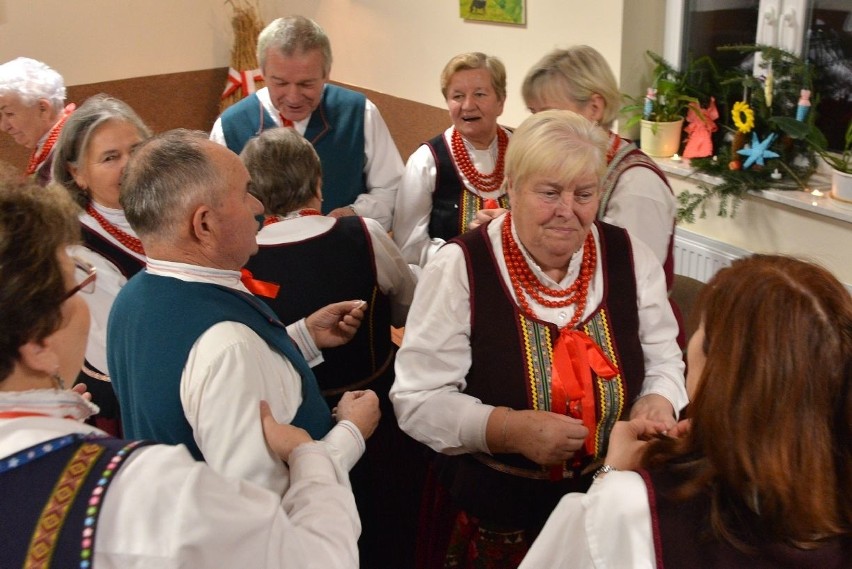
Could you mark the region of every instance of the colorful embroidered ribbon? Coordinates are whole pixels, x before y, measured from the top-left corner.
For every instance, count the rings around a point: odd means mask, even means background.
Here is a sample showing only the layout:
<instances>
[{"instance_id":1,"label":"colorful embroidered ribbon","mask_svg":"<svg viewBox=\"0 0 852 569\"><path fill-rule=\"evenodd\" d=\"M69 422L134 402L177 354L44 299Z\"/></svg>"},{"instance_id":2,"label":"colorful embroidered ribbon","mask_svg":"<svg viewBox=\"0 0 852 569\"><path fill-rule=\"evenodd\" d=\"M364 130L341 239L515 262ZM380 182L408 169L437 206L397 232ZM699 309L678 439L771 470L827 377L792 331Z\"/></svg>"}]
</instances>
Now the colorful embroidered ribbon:
<instances>
[{"instance_id":1,"label":"colorful embroidered ribbon","mask_svg":"<svg viewBox=\"0 0 852 569\"><path fill-rule=\"evenodd\" d=\"M276 298L280 289L280 285L270 282L260 280L254 278L252 273L247 269L243 268L241 271L241 281L249 291L256 295L268 298Z\"/></svg>"},{"instance_id":2,"label":"colorful embroidered ribbon","mask_svg":"<svg viewBox=\"0 0 852 569\"><path fill-rule=\"evenodd\" d=\"M581 419L589 430L589 434L585 441L586 452L591 456L594 452L594 433L597 421L591 371L605 380L610 380L618 374L618 370L610 361L598 345L586 334L578 330L563 329L554 347L551 380L551 411ZM562 465L557 465L554 469L553 475L561 479Z\"/></svg>"},{"instance_id":3,"label":"colorful embroidered ribbon","mask_svg":"<svg viewBox=\"0 0 852 569\"><path fill-rule=\"evenodd\" d=\"M244 97L255 92L257 89L255 82L263 79L260 69L247 70L243 71L238 71L230 67L225 88L221 96L223 100L241 88L242 96Z\"/></svg>"}]
</instances>

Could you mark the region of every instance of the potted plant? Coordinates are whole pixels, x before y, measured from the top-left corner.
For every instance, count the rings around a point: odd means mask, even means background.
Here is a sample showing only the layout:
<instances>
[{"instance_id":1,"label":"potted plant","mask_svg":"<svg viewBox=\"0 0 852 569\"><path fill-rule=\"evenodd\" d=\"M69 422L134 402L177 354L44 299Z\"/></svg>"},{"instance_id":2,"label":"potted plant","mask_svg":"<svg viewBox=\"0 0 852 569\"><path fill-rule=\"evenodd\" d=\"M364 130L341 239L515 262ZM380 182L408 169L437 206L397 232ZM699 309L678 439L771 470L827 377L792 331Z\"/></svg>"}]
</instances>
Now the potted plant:
<instances>
[{"instance_id":1,"label":"potted plant","mask_svg":"<svg viewBox=\"0 0 852 569\"><path fill-rule=\"evenodd\" d=\"M816 135L809 140L814 146L817 153L832 169L832 188L831 193L833 197L839 200L852 203L852 120L850 120L845 133L843 150L839 153L827 151L827 141L820 131L815 131Z\"/></svg>"},{"instance_id":2,"label":"potted plant","mask_svg":"<svg viewBox=\"0 0 852 569\"><path fill-rule=\"evenodd\" d=\"M677 70L658 54L648 51L647 55L655 63L654 72L653 87L649 88L644 97L627 97L632 103L622 108L621 112L633 115L624 124L628 128L640 123L640 146L645 153L657 157L669 157L679 151L684 117L692 103L699 104L698 98L688 95L689 88L687 79L689 74Z\"/></svg>"}]
</instances>

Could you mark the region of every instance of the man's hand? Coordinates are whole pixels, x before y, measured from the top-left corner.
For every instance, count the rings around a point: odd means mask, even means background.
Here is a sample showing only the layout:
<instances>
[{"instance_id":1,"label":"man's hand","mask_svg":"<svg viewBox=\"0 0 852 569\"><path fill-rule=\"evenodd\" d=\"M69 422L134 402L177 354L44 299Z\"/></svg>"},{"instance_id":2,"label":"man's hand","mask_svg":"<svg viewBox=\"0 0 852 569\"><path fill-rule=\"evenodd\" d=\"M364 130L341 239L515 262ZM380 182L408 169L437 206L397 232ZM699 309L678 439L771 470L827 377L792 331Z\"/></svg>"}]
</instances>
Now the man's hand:
<instances>
[{"instance_id":1,"label":"man's hand","mask_svg":"<svg viewBox=\"0 0 852 569\"><path fill-rule=\"evenodd\" d=\"M484 209L478 210L475 214L475 218L468 224L468 229L474 229L483 224L503 214L508 210L504 208L496 208L492 209Z\"/></svg>"},{"instance_id":2,"label":"man's hand","mask_svg":"<svg viewBox=\"0 0 852 569\"><path fill-rule=\"evenodd\" d=\"M630 419L637 419L641 418L664 423L667 429L673 428L676 423L674 409L671 403L664 397L658 394L648 394L637 399L633 404L630 415Z\"/></svg>"},{"instance_id":3,"label":"man's hand","mask_svg":"<svg viewBox=\"0 0 852 569\"><path fill-rule=\"evenodd\" d=\"M361 391L351 391L344 393L334 411L335 418L339 421L348 420L355 424L360 431L365 440L369 438L375 430L381 415L378 396L371 390L363 390Z\"/></svg>"},{"instance_id":4,"label":"man's hand","mask_svg":"<svg viewBox=\"0 0 852 569\"><path fill-rule=\"evenodd\" d=\"M343 207L337 208L329 212L328 216L336 218L351 216L356 216L357 214L351 206L345 206Z\"/></svg>"},{"instance_id":5,"label":"man's hand","mask_svg":"<svg viewBox=\"0 0 852 569\"><path fill-rule=\"evenodd\" d=\"M309 315L305 320L306 327L317 347L321 349L341 346L351 340L359 328L364 317L364 310L367 305L366 301L354 300L330 304Z\"/></svg>"},{"instance_id":6,"label":"man's hand","mask_svg":"<svg viewBox=\"0 0 852 569\"><path fill-rule=\"evenodd\" d=\"M299 445L304 443L313 442L311 436L304 430L289 424L282 424L277 422L272 415L269 405L266 401L260 401L260 414L264 436L267 443L271 450L286 462L289 458L290 453Z\"/></svg>"}]
</instances>

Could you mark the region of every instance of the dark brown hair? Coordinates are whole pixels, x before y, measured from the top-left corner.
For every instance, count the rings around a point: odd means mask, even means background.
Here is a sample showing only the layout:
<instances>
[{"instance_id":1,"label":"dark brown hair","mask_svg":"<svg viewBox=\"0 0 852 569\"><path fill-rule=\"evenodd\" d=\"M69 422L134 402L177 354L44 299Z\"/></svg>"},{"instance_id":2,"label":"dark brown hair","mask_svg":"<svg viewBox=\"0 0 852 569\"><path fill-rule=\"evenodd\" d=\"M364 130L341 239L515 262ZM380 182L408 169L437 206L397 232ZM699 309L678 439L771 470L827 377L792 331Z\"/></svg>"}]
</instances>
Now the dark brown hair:
<instances>
[{"instance_id":1,"label":"dark brown hair","mask_svg":"<svg viewBox=\"0 0 852 569\"><path fill-rule=\"evenodd\" d=\"M58 329L62 323L61 307L65 296L66 286L57 254L59 248L78 242L80 234L77 207L63 187L55 185L43 189L36 184L0 172L0 316L0 381L9 376L19 356L19 348L30 341L40 341Z\"/></svg>"},{"instance_id":2,"label":"dark brown hair","mask_svg":"<svg viewBox=\"0 0 852 569\"><path fill-rule=\"evenodd\" d=\"M852 395L850 388L852 348L852 297L830 272L812 263L781 256L757 255L737 261L717 274L703 290L698 304L703 323L706 360L690 410L691 430L683 439L650 444L644 465L653 468L686 461L687 480L677 492L682 498L705 492L710 494L712 527L717 536L744 550L749 545L738 540L732 521L756 516L760 527L751 529L770 539L804 549L818 547L823 540L849 532L852 527L852 432Z\"/></svg>"}]
</instances>

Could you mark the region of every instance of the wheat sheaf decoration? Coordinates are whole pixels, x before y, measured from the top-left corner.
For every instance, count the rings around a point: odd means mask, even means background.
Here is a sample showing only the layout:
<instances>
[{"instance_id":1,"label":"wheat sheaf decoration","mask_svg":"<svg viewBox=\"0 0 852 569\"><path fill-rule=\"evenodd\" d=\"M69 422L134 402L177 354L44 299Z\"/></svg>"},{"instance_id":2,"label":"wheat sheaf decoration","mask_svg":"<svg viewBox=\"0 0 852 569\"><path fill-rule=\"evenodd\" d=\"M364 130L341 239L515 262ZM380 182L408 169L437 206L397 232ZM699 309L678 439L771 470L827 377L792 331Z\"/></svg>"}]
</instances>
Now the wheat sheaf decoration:
<instances>
[{"instance_id":1,"label":"wheat sheaf decoration","mask_svg":"<svg viewBox=\"0 0 852 569\"><path fill-rule=\"evenodd\" d=\"M264 26L258 14L258 3L247 0L225 0L233 8L233 15L231 21L234 34L234 42L231 52L231 60L225 87L220 102L220 112L264 86L256 55L257 41L259 33L263 30Z\"/></svg>"}]
</instances>

